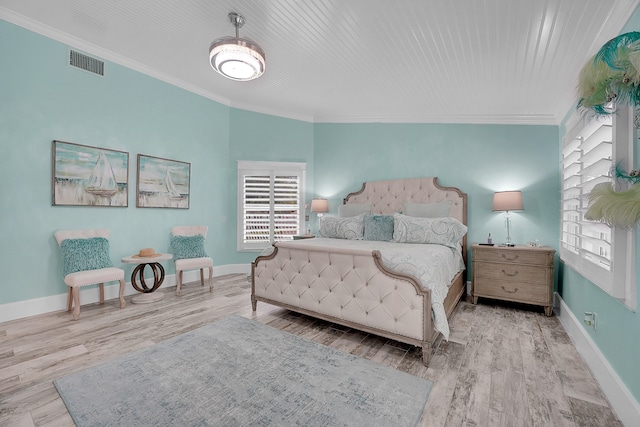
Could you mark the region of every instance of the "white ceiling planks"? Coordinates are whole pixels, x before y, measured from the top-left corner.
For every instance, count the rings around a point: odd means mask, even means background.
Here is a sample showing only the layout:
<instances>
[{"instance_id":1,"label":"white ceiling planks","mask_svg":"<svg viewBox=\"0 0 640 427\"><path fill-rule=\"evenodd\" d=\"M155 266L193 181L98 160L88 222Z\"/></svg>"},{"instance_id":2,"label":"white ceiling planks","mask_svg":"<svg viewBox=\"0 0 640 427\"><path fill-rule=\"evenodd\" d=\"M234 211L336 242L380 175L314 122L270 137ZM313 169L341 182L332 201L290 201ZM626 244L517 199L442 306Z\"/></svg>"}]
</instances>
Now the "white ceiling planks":
<instances>
[{"instance_id":1,"label":"white ceiling planks","mask_svg":"<svg viewBox=\"0 0 640 427\"><path fill-rule=\"evenodd\" d=\"M559 124L575 101L575 88L580 67L602 44L619 33L640 0L429 0L346 0L206 0L138 0L116 1L92 0L0 0L0 17L103 59L114 61L234 107L315 122L405 122ZM228 80L213 71L208 62L208 47L214 39L235 34L226 14L235 10L247 19L239 34L255 41L266 51L266 73L258 79L247 83Z\"/></svg>"}]
</instances>

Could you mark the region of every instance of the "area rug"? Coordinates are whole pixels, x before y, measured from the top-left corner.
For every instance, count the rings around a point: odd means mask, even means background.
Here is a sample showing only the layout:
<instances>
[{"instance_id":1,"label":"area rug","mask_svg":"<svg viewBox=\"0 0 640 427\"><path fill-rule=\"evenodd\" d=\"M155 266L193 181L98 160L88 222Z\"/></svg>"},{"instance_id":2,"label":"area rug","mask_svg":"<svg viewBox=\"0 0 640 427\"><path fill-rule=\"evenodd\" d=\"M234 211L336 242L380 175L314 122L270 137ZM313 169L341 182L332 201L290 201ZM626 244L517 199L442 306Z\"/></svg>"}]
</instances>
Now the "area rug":
<instances>
[{"instance_id":1,"label":"area rug","mask_svg":"<svg viewBox=\"0 0 640 427\"><path fill-rule=\"evenodd\" d=\"M232 316L144 349L54 381L55 386L77 426L377 426L412 426L418 423L432 387L432 382L354 356L239 316Z\"/></svg>"}]
</instances>

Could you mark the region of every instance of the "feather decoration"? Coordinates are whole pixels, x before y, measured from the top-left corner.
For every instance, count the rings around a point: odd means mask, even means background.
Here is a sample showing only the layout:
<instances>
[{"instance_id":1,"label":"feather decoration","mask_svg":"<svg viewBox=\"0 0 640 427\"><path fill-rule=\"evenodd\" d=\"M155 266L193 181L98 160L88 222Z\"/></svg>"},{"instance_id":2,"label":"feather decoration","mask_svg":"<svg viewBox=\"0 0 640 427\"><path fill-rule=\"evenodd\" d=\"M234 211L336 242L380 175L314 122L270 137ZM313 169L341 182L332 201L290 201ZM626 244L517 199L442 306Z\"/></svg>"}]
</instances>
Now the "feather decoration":
<instances>
[{"instance_id":1,"label":"feather decoration","mask_svg":"<svg viewBox=\"0 0 640 427\"><path fill-rule=\"evenodd\" d=\"M637 170L631 170L630 172L626 172L622 167L619 161L615 166L613 171L616 179L619 180L628 182L632 184L640 183L640 172Z\"/></svg>"},{"instance_id":2,"label":"feather decoration","mask_svg":"<svg viewBox=\"0 0 640 427\"><path fill-rule=\"evenodd\" d=\"M594 186L589 196L589 207L584 217L589 220L601 221L610 226L616 226L624 228L633 228L640 219L640 184L634 184L629 190L617 192L614 188L612 183L601 183Z\"/></svg>"},{"instance_id":3,"label":"feather decoration","mask_svg":"<svg viewBox=\"0 0 640 427\"><path fill-rule=\"evenodd\" d=\"M622 79L623 73L622 71L612 69L603 62L596 62L592 59L585 64L580 72L577 89L579 97L578 108L584 116L593 115L597 117L610 115L612 113L605 106L617 96L611 83Z\"/></svg>"},{"instance_id":4,"label":"feather decoration","mask_svg":"<svg viewBox=\"0 0 640 427\"><path fill-rule=\"evenodd\" d=\"M634 106L640 105L640 32L630 32L618 36L610 40L585 64L580 73L578 84L578 100L577 108L584 116L607 116L616 112L617 106L628 104Z\"/></svg>"},{"instance_id":5,"label":"feather decoration","mask_svg":"<svg viewBox=\"0 0 640 427\"><path fill-rule=\"evenodd\" d=\"M625 33L613 38L603 45L593 58L594 63L597 62L604 62L609 67L613 69L624 70L623 66L619 63L620 59L620 49L623 48L628 47L636 42L640 39L640 32L628 32L630 33Z\"/></svg>"}]
</instances>

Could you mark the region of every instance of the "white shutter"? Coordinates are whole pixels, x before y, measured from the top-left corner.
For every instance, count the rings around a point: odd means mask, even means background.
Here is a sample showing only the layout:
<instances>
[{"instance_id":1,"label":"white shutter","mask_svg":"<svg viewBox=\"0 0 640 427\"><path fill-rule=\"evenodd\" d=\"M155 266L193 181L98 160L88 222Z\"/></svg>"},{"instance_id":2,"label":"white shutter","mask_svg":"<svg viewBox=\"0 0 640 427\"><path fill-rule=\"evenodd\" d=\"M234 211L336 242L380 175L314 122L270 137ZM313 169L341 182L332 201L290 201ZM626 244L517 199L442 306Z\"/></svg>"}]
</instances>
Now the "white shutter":
<instances>
[{"instance_id":1,"label":"white shutter","mask_svg":"<svg viewBox=\"0 0 640 427\"><path fill-rule=\"evenodd\" d=\"M632 124L633 109L627 108L618 111L615 116L589 122L582 120L565 137L561 154L562 182L560 255L562 260L583 276L604 290L612 296L619 299L632 308L636 306L635 259L635 235L632 230L625 230L597 221L589 221L584 217L588 208L588 195L596 184L614 181L612 170L617 163L621 161L624 167L633 159L633 144L634 132ZM618 182L615 187L624 190L625 186Z\"/></svg>"},{"instance_id":2,"label":"white shutter","mask_svg":"<svg viewBox=\"0 0 640 427\"><path fill-rule=\"evenodd\" d=\"M300 234L303 227L304 206L303 202L305 163L257 162L240 161L238 165L238 219L238 250L260 250L269 246L274 242L285 240L292 240L294 235Z\"/></svg>"},{"instance_id":3,"label":"white shutter","mask_svg":"<svg viewBox=\"0 0 640 427\"><path fill-rule=\"evenodd\" d=\"M599 183L612 181L611 173L613 152L612 143L613 134L611 117L603 120L580 125L573 134L566 137L562 153L562 218L561 255L565 261L577 270L586 274L590 280L602 287L610 287L611 277L611 227L603 223L585 219L585 214L588 208L588 194L595 185Z\"/></svg>"},{"instance_id":4,"label":"white shutter","mask_svg":"<svg viewBox=\"0 0 640 427\"><path fill-rule=\"evenodd\" d=\"M273 207L274 215L274 221L273 228L275 241L292 240L294 235L301 234L300 221L301 216L300 207L300 176L295 174L287 175L280 173L274 177L273 185L274 193L274 203Z\"/></svg>"},{"instance_id":5,"label":"white shutter","mask_svg":"<svg viewBox=\"0 0 640 427\"><path fill-rule=\"evenodd\" d=\"M270 240L271 219L270 221L271 201L271 178L268 171L264 173L255 172L242 175L243 201L242 225L243 243L257 243L261 247L260 242L269 244Z\"/></svg>"}]
</instances>

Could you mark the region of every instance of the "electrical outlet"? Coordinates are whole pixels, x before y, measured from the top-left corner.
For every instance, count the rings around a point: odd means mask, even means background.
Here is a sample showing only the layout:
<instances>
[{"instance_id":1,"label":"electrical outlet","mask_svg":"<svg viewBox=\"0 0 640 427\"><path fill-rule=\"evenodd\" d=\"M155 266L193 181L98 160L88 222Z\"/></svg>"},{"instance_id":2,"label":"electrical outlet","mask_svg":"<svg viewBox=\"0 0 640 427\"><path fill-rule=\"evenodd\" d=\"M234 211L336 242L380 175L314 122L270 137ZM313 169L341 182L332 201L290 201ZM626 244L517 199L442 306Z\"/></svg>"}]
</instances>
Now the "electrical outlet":
<instances>
[{"instance_id":1,"label":"electrical outlet","mask_svg":"<svg viewBox=\"0 0 640 427\"><path fill-rule=\"evenodd\" d=\"M309 221L309 215L306 215L305 217L305 221Z\"/></svg>"},{"instance_id":2,"label":"electrical outlet","mask_svg":"<svg viewBox=\"0 0 640 427\"><path fill-rule=\"evenodd\" d=\"M583 324L584 322L585 326L590 326L594 328L594 330L597 330L597 313L595 312L584 312L584 319Z\"/></svg>"}]
</instances>

